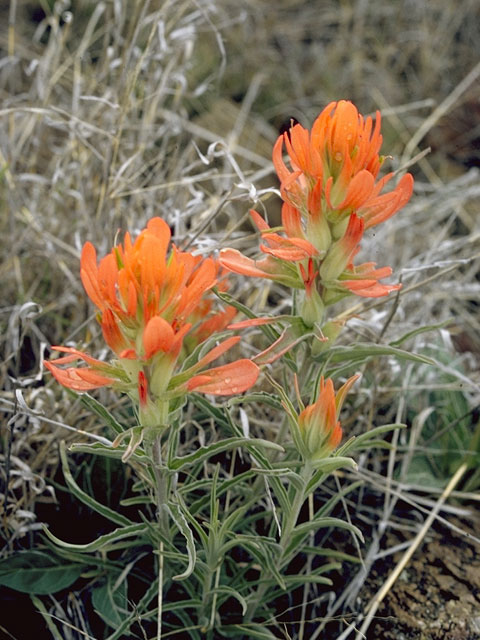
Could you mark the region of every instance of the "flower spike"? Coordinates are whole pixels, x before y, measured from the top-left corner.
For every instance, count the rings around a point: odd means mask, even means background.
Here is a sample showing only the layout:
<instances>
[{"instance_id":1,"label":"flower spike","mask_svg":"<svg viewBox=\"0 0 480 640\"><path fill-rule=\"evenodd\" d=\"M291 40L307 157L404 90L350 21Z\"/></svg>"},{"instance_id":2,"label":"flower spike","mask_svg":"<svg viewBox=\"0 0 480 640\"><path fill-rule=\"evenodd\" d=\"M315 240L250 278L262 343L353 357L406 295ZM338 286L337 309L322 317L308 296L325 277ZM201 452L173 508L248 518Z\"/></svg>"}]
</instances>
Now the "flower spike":
<instances>
[{"instance_id":1,"label":"flower spike","mask_svg":"<svg viewBox=\"0 0 480 640\"><path fill-rule=\"evenodd\" d=\"M337 448L342 438L342 430L338 417L346 395L349 389L359 376L355 375L350 378L335 395L333 383L331 379L324 380L322 375L319 392L316 402L302 410L298 417L298 425L304 446L304 450L309 459L316 461L327 456Z\"/></svg>"},{"instance_id":2,"label":"flower spike","mask_svg":"<svg viewBox=\"0 0 480 640\"><path fill-rule=\"evenodd\" d=\"M262 237L261 251L268 256L262 260L254 260L233 249L222 249L219 262L228 270L251 277L263 277L305 292L300 308L301 316L307 327L320 326L325 308L347 296L380 297L399 289L400 285L382 284L379 280L392 274L389 267L375 269L373 262L355 266L353 260L358 251L365 230L388 219L407 203L413 192L413 177L409 174L404 175L392 191L381 193L394 174L378 178L383 159L379 154L382 142L380 112L376 113L375 121L369 116L364 118L350 101L341 100L329 104L316 119L310 132L297 123L278 138L273 150L273 163L279 177L282 200L282 226L273 231L257 212L251 210L251 216ZM285 148L287 159L282 156Z\"/></svg>"},{"instance_id":3,"label":"flower spike","mask_svg":"<svg viewBox=\"0 0 480 640\"><path fill-rule=\"evenodd\" d=\"M230 369L221 367L201 373L202 369L237 342L239 338L229 339L215 347L189 369L190 373L182 372L178 390L172 384L176 368L181 369L184 359L213 334L226 328L236 314L233 306L217 312L211 289L215 285L225 288L227 284L217 262L211 258L205 258L181 251L174 246L169 250L171 235L169 226L161 218L152 218L134 241L126 232L123 244L116 245L110 253L98 262L95 248L88 241L83 248L81 259L81 278L88 296L99 310L99 318L105 340L117 357L113 364L104 363L72 348L56 347L69 355L45 364L60 383L77 391L86 391L103 386L115 386L127 391L147 414L154 399L161 401L165 393L171 396L194 388L205 393L224 395L245 391L255 382L259 372L258 366L251 362L247 367L240 359L237 374L234 379ZM62 368L76 360L82 360L86 366ZM209 376L209 384L198 379L198 375ZM190 385L185 385L189 378L193 379Z\"/></svg>"}]
</instances>

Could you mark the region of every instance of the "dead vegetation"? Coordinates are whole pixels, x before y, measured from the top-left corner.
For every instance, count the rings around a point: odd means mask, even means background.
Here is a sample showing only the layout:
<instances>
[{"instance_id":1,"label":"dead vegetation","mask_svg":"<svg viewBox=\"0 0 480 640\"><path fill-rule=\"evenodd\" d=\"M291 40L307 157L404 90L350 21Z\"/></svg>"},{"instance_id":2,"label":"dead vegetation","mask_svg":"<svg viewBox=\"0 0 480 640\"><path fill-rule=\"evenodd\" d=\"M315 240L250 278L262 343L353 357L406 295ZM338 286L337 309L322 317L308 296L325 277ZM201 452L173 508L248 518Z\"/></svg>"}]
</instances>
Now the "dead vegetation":
<instances>
[{"instance_id":1,"label":"dead vegetation","mask_svg":"<svg viewBox=\"0 0 480 640\"><path fill-rule=\"evenodd\" d=\"M433 474L416 483L408 467L419 445L424 424L445 390L462 395L473 434L480 394L479 359L480 228L478 223L480 130L478 38L480 29L480 7L475 0L434 3L426 0L374 3L363 0L281 0L273 5L266 0L172 0L93 2L88 0L0 2L0 174L2 303L0 309L2 444L2 533L6 551L31 545L40 526L37 505L55 501L54 477L58 461L56 441L78 437L77 429L95 433L95 424L82 405L42 374L42 360L51 344L88 344L100 354L99 332L78 277L79 251L88 239L104 254L120 230L138 230L155 214L167 219L180 246L195 243L206 253L228 244L251 252L251 228L247 215L249 207L265 208L273 218L278 208L270 152L279 130L293 118L309 125L329 100L351 98L363 113L382 109L385 146L395 156L386 160L395 171L410 164L417 181L411 204L364 242L363 251L381 264L390 264L404 285L400 298L357 304L348 326L351 338L390 341L422 326L443 324L441 329L413 337L407 345L442 362L443 374L390 361L368 368L367 385L355 402L356 429L384 422L405 421L413 427L402 434L387 458L361 458L359 474L379 498L374 511L368 503L347 506L371 525L371 547L361 550L366 571L377 568L392 542L383 532L409 529L411 538L428 510L438 498ZM280 305L288 302L275 286L248 290L246 283L235 292L257 308L269 297ZM359 583L342 602L353 623L344 625L341 638L352 637L364 612L358 609ZM478 503L477 484L447 512L470 519ZM411 508L400 519L394 508L406 497ZM327 608L327 617L341 613L336 601ZM390 615L398 615L398 605L392 600ZM321 637L322 622L309 637ZM82 637L70 628L65 638ZM470 553L479 555L477 538Z\"/></svg>"}]
</instances>

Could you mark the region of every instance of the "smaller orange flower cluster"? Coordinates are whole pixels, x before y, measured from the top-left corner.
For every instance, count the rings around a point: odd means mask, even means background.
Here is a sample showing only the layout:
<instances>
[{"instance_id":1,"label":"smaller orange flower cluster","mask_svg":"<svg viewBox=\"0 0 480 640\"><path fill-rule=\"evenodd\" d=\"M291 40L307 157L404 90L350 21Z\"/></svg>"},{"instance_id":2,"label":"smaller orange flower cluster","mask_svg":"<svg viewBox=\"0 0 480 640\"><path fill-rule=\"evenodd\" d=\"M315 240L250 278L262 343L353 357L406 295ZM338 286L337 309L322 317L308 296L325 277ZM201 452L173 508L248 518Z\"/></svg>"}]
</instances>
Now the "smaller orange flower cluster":
<instances>
[{"instance_id":1,"label":"smaller orange flower cluster","mask_svg":"<svg viewBox=\"0 0 480 640\"><path fill-rule=\"evenodd\" d=\"M81 278L87 294L99 310L99 319L105 341L118 357L110 364L99 361L78 350L67 347L53 347L56 351L65 352L66 356L45 364L60 383L77 391L86 391L100 386L113 385L126 390L138 400L141 407L193 390L216 395L228 395L243 392L255 383L259 372L257 365L246 359L204 371L208 365L239 341L238 337L228 338L186 369L180 370L187 356L199 345L227 326L236 312L231 308L215 313L210 290L218 281L219 265L211 258L204 259L173 247L169 253L171 233L167 224L161 218L152 218L133 243L129 233L125 234L124 243L117 245L98 265L95 248L89 242L84 245L81 260ZM88 366L82 367L62 367L80 359Z\"/></svg>"},{"instance_id":2,"label":"smaller orange flower cluster","mask_svg":"<svg viewBox=\"0 0 480 640\"><path fill-rule=\"evenodd\" d=\"M289 419L293 440L298 451L306 462L317 463L330 455L340 444L342 437L342 429L339 420L340 413L347 394L350 388L359 377L358 374L349 378L335 394L333 381L322 376L318 387L316 400L305 408L301 402L299 389L297 387L297 397L302 409L298 415L293 405L286 394L283 395L283 404Z\"/></svg>"},{"instance_id":3,"label":"smaller orange flower cluster","mask_svg":"<svg viewBox=\"0 0 480 640\"><path fill-rule=\"evenodd\" d=\"M329 104L319 116L310 131L297 124L277 140L273 153L273 162L280 180L280 190L284 202L282 210L282 236L269 226L256 211L250 213L264 241L260 248L268 257L255 262L234 249L223 249L219 262L228 270L250 276L269 278L291 287L303 289L306 295L302 316L308 325L321 320L324 307L352 294L364 297L377 297L386 295L400 286L383 284L378 281L392 273L390 267L377 268L374 262L354 266L353 262L365 230L388 219L409 201L413 188L413 177L409 174L404 175L394 189L387 193L381 193L386 184L392 179L393 172L378 180L378 175L383 159L379 154L382 138L380 131L381 117L377 111L375 127L370 117L364 119L350 101L341 101ZM284 145L288 154L290 169L285 163L282 156Z\"/></svg>"},{"instance_id":4,"label":"smaller orange flower cluster","mask_svg":"<svg viewBox=\"0 0 480 640\"><path fill-rule=\"evenodd\" d=\"M333 382L330 378L325 382L322 375L317 401L306 407L299 415L297 421L302 440L304 457L314 461L327 457L340 443L342 436L342 430L338 419L345 398L350 388L359 376L355 375L348 379L335 395Z\"/></svg>"}]
</instances>

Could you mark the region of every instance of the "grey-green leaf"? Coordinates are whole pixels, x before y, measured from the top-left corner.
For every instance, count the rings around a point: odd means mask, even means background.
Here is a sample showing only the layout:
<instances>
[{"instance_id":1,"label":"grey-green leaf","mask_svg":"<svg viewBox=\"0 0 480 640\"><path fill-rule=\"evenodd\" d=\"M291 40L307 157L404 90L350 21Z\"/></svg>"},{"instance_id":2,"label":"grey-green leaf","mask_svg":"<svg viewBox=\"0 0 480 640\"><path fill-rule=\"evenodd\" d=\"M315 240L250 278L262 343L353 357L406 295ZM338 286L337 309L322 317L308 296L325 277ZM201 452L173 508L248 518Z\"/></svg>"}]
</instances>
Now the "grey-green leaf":
<instances>
[{"instance_id":1,"label":"grey-green leaf","mask_svg":"<svg viewBox=\"0 0 480 640\"><path fill-rule=\"evenodd\" d=\"M189 577L192 573L194 569L196 560L196 555L195 542L193 536L193 534L183 513L178 505L174 503L170 503L168 506L168 510L177 527L184 537L186 541L186 545L188 557L188 564L186 570L182 573L173 577L176 580L183 580Z\"/></svg>"},{"instance_id":2,"label":"grey-green leaf","mask_svg":"<svg viewBox=\"0 0 480 640\"><path fill-rule=\"evenodd\" d=\"M204 447L200 447L195 451L188 455L172 459L169 463L169 468L176 471L184 468L194 463L198 463L224 451L243 446L249 449L251 448L260 447L272 449L283 452L284 448L273 442L258 438L249 438L232 437L216 442Z\"/></svg>"},{"instance_id":3,"label":"grey-green leaf","mask_svg":"<svg viewBox=\"0 0 480 640\"><path fill-rule=\"evenodd\" d=\"M110 533L99 537L90 543L84 544L74 544L63 541L50 532L48 528L44 527L45 534L56 544L61 547L75 551L90 553L101 549L104 550L110 549L112 545L125 538L134 536L143 537L147 534L148 530L146 525L142 523L119 528Z\"/></svg>"},{"instance_id":4,"label":"grey-green leaf","mask_svg":"<svg viewBox=\"0 0 480 640\"><path fill-rule=\"evenodd\" d=\"M245 637L250 639L265 640L276 640L276 636L263 625L256 623L251 623L247 624L241 624L222 627L220 630L222 634L227 637L236 639Z\"/></svg>"},{"instance_id":5,"label":"grey-green leaf","mask_svg":"<svg viewBox=\"0 0 480 640\"><path fill-rule=\"evenodd\" d=\"M103 419L105 423L111 427L117 434L122 433L125 429L103 405L97 400L91 396L87 393L82 393L84 394L79 395L80 401L83 404L89 409L95 413L101 418Z\"/></svg>"},{"instance_id":6,"label":"grey-green leaf","mask_svg":"<svg viewBox=\"0 0 480 640\"><path fill-rule=\"evenodd\" d=\"M63 472L65 480L72 494L82 502L87 505L93 510L110 520L121 526L127 526L133 524L129 519L97 501L82 490L75 481L70 471L66 454L64 441L62 441L60 445L60 454Z\"/></svg>"}]
</instances>

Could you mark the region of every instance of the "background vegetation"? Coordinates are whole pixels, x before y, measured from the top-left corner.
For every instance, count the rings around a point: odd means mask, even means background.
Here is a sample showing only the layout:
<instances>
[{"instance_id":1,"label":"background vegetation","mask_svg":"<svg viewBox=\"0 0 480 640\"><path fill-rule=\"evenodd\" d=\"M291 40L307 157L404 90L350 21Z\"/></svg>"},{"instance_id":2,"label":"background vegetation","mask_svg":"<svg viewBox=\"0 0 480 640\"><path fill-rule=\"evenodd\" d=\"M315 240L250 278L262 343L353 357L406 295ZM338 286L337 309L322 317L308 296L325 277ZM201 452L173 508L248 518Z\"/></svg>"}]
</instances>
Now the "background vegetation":
<instances>
[{"instance_id":1,"label":"background vegetation","mask_svg":"<svg viewBox=\"0 0 480 640\"><path fill-rule=\"evenodd\" d=\"M323 618L352 621L375 591L375 573L386 571L388 558L407 545L461 460L471 465L453 504L442 509L443 527L466 532L478 509L478 464L480 232L478 215L480 138L479 63L480 7L476 0L392 0L380 4L363 0L256 0L46 1L0 2L0 239L2 287L1 324L2 493L4 554L41 545L41 522L54 523L56 534L77 543L92 540L101 526L67 494L59 467L58 441L79 440L78 430L101 429L80 402L43 375L42 362L52 344L84 344L92 354L100 351L99 331L78 277L81 244L90 239L104 255L120 230L141 228L155 214L168 220L181 247L196 242L207 253L227 245L249 251L249 207L266 208L273 222L280 207L270 155L275 138L294 118L307 127L330 100L352 99L363 114L382 109L384 142L393 170L410 164L417 182L411 204L365 240L364 253L391 267L404 286L401 297L357 304L344 338L391 342L412 331L408 347L438 360L441 368L400 364L389 357L363 366L363 390L354 397L344 424L347 434L390 422L405 421L409 428L394 440L391 452L361 455L357 477L363 481L362 491L344 507L368 533L360 567L339 574L333 589L307 595L314 603L276 621L279 637L338 637L349 628L347 623L324 628ZM81 638L82 632L103 638L84 607L86 582L81 589L37 603L1 586L13 618L0 621L7 637L26 638L23 624L43 607L62 622L62 638ZM76 456L76 481L106 504L115 505L132 490L128 468ZM288 305L283 289L268 283L256 288L237 283L233 292L254 308ZM257 412L250 415L251 424L266 438L275 428L274 417ZM128 422L128 406L104 391L98 396ZM424 325L442 325L436 331L415 335L415 330ZM374 580L370 594L362 592L368 576ZM46 627L37 637L53 637ZM468 633L475 634L468 611Z\"/></svg>"}]
</instances>

